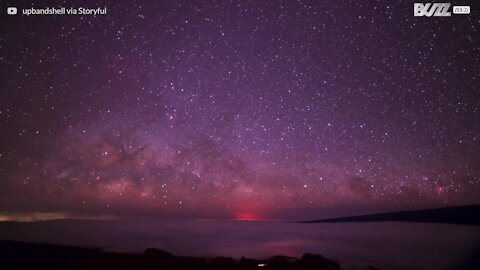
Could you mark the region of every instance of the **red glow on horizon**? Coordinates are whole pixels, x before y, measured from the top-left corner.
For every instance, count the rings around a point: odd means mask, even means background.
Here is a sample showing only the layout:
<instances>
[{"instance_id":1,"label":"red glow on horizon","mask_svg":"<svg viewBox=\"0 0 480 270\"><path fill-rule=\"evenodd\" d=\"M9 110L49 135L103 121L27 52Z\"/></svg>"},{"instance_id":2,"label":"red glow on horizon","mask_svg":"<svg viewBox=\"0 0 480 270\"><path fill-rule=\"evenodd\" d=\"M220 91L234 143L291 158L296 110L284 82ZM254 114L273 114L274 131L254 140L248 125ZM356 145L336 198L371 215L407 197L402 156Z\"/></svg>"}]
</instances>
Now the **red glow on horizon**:
<instances>
[{"instance_id":1,"label":"red glow on horizon","mask_svg":"<svg viewBox=\"0 0 480 270\"><path fill-rule=\"evenodd\" d=\"M235 220L246 221L254 221L259 220L259 217L253 213L249 212L245 212L241 213L237 213L235 216Z\"/></svg>"}]
</instances>

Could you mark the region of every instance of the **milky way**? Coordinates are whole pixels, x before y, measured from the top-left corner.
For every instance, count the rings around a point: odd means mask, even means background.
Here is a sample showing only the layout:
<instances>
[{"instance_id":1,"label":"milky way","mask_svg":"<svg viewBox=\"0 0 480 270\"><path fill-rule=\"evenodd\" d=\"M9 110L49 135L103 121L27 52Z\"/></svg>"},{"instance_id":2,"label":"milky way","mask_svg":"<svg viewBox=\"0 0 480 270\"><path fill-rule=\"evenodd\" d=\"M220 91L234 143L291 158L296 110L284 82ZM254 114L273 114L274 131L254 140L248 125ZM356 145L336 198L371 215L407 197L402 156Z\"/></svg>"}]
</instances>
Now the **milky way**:
<instances>
[{"instance_id":1,"label":"milky way","mask_svg":"<svg viewBox=\"0 0 480 270\"><path fill-rule=\"evenodd\" d=\"M414 207L480 203L480 114L479 73L480 41L478 13L441 18L413 18L412 3L403 1L391 6L385 2L339 1L127 1L91 2L89 7L107 7L107 14L99 16L1 16L1 34L0 163L0 211L22 211L125 212L149 211L165 215L222 216L241 218L280 217L285 211L354 205ZM36 2L35 7L59 6L57 2ZM32 4L17 5L26 9Z\"/></svg>"}]
</instances>

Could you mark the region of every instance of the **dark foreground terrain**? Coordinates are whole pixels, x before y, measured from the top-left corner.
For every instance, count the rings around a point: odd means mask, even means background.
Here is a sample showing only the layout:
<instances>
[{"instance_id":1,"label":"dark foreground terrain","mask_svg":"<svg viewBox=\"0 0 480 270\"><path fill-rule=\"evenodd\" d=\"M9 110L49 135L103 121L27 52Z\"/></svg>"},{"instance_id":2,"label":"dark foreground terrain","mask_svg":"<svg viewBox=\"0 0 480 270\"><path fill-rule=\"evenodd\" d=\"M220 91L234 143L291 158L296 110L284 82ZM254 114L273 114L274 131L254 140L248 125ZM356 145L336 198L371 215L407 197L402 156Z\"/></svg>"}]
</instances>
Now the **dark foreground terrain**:
<instances>
[{"instance_id":1,"label":"dark foreground terrain","mask_svg":"<svg viewBox=\"0 0 480 270\"><path fill-rule=\"evenodd\" d=\"M343 270L339 263L325 258L321 255L305 253L301 258L274 256L268 259L262 260L251 259L242 257L239 261L229 257L203 258L174 256L168 252L152 248L147 249L141 254L106 252L99 249L47 244L29 243L16 241L0 240L0 269L10 269L21 270L25 269L68 270L86 269L93 270L113 269L118 270L151 270L155 269L162 270L246 270L254 269L287 270ZM452 270L480 270L480 252L476 252L472 257L463 264L455 266ZM354 270L379 270L373 266L367 265L363 267L355 267Z\"/></svg>"},{"instance_id":2,"label":"dark foreground terrain","mask_svg":"<svg viewBox=\"0 0 480 270\"><path fill-rule=\"evenodd\" d=\"M188 257L178 257L164 251L156 249L148 249L142 254L134 254L105 252L98 249L44 244L39 244L10 241L0 241L0 255L1 269L83 269L102 269L100 270L111 269L119 270L123 269L148 270L153 269L204 270L234 270L251 269L308 270L341 270L340 265L319 255L304 254L301 259L279 256L275 256L266 260L258 260L243 258L237 261L229 257L218 257L211 259ZM364 268L374 270L374 267L368 266Z\"/></svg>"}]
</instances>

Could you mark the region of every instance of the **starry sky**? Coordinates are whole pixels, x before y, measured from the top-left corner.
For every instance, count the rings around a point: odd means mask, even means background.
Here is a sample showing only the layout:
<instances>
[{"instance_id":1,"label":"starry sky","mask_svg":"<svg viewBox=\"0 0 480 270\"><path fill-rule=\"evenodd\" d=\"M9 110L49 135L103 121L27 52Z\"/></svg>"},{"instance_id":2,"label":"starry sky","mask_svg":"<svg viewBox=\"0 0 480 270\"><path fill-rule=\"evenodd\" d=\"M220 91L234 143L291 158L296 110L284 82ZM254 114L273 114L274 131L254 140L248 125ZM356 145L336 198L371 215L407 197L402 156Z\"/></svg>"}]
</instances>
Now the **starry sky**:
<instances>
[{"instance_id":1,"label":"starry sky","mask_svg":"<svg viewBox=\"0 0 480 270\"><path fill-rule=\"evenodd\" d=\"M75 213L133 214L250 219L280 217L312 209L320 216L321 209L339 209L343 207L363 207L371 209L390 207L409 208L480 203L480 16L473 5L471 14L429 18L413 16L413 1L272 1L193 1L165 0L161 1L85 1L83 7L107 7L107 14L100 16L8 16L2 10L0 44L0 212L65 211ZM77 2L37 1L33 3L15 1L18 8L80 6Z\"/></svg>"}]
</instances>

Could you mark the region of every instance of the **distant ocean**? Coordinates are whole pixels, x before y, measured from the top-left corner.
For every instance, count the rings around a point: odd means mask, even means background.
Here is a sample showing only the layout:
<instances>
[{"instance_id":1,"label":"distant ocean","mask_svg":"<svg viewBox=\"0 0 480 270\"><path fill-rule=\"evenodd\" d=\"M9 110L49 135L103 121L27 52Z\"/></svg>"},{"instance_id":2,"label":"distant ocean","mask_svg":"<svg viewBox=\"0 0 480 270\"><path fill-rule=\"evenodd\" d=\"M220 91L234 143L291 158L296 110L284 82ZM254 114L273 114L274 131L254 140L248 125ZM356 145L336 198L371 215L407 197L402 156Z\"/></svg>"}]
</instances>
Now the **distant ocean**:
<instances>
[{"instance_id":1,"label":"distant ocean","mask_svg":"<svg viewBox=\"0 0 480 270\"><path fill-rule=\"evenodd\" d=\"M110 251L140 253L147 248L153 247L165 250L177 255L210 257L219 256L266 258L275 255L282 255L299 257L306 252L321 254L330 259L338 260L344 269L355 269L361 266L372 265L380 269L402 270L415 269L433 269L440 270L454 269L480 247L480 226L392 222L313 224L304 224L276 221L238 221L137 219L133 221L100 221L64 220L24 223L0 222L0 239L60 244L88 247L97 247Z\"/></svg>"}]
</instances>

